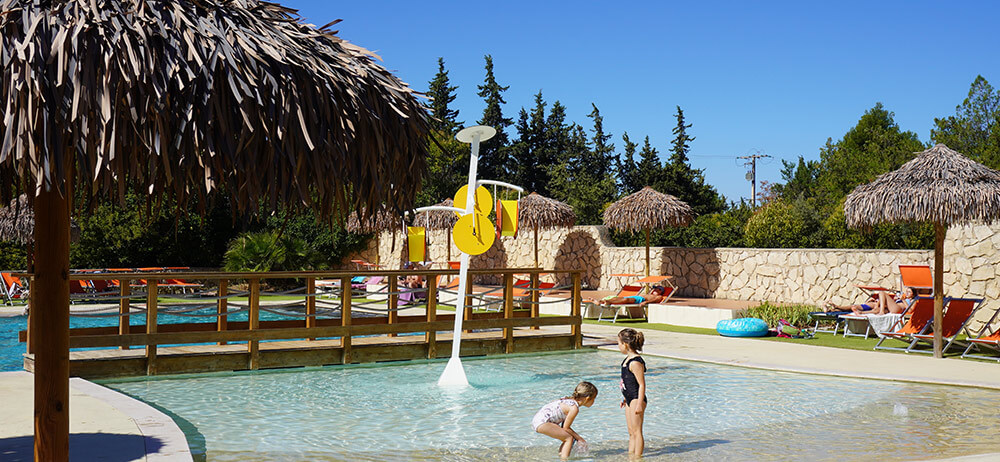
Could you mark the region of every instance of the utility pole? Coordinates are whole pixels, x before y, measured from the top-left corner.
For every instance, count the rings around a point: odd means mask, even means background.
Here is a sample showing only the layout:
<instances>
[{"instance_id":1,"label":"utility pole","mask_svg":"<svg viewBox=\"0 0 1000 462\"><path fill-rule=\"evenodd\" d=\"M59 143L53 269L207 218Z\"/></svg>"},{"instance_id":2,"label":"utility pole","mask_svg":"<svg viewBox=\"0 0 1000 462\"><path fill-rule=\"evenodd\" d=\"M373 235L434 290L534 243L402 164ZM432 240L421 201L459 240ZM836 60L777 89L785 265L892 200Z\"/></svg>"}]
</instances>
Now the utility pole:
<instances>
[{"instance_id":1,"label":"utility pole","mask_svg":"<svg viewBox=\"0 0 1000 462\"><path fill-rule=\"evenodd\" d=\"M743 159L747 161L743 165L751 165L751 171L746 175L747 180L751 181L752 194L751 197L753 207L756 207L756 160L762 158L770 158L770 155L762 154L758 151L757 153L751 155L736 157L739 159Z\"/></svg>"}]
</instances>

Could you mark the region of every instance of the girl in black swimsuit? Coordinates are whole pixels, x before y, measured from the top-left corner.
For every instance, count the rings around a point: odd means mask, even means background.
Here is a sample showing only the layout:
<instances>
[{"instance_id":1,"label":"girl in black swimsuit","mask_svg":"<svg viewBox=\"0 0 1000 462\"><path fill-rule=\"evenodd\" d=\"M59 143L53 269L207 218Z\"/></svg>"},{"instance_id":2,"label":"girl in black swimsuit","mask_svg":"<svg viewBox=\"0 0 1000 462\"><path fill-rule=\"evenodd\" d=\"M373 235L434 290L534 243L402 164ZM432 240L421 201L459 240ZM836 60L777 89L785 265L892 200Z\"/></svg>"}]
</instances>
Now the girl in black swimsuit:
<instances>
[{"instance_id":1,"label":"girl in black swimsuit","mask_svg":"<svg viewBox=\"0 0 1000 462\"><path fill-rule=\"evenodd\" d=\"M626 420L629 436L629 458L636 458L642 455L644 448L644 440L642 429L644 414L647 402L645 393L646 389L645 377L646 365L640 354L644 341L643 333L627 327L618 333L618 348L626 356L621 365L621 387L623 395L622 407L626 410Z\"/></svg>"}]
</instances>

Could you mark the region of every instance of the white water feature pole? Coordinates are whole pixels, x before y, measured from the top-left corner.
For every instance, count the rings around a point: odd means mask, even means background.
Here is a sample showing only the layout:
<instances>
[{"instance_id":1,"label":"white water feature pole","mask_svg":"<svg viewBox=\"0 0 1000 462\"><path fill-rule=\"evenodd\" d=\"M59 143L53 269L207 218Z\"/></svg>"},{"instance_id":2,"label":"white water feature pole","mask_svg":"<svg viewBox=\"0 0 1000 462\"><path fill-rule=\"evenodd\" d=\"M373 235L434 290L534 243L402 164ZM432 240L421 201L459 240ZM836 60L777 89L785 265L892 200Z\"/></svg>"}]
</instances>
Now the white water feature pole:
<instances>
[{"instance_id":1,"label":"white water feature pole","mask_svg":"<svg viewBox=\"0 0 1000 462\"><path fill-rule=\"evenodd\" d=\"M438 382L438 386L457 387L468 387L468 381L460 359L460 348L463 319L466 306L466 289L469 283L468 276L470 257L468 253L462 252L460 258L459 284L458 288L451 356ZM471 151L465 212L467 214L474 213L476 203L475 198L477 186L477 170L480 142L488 140L496 134L496 130L492 127L486 126L474 126L463 129L456 135L456 139L462 142L471 144Z\"/></svg>"}]
</instances>

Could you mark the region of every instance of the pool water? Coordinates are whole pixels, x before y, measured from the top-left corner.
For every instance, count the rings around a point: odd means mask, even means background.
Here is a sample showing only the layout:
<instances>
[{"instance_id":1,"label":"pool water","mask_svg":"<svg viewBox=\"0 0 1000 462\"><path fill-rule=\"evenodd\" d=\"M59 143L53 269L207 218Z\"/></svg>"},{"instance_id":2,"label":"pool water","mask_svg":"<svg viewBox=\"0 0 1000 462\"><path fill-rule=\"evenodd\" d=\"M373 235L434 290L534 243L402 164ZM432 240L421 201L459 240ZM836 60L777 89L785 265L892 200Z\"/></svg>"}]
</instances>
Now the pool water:
<instances>
[{"instance_id":1,"label":"pool water","mask_svg":"<svg viewBox=\"0 0 1000 462\"><path fill-rule=\"evenodd\" d=\"M25 343L18 342L18 332L27 329L27 316L14 316L10 317L0 317L0 372L9 371L23 370L23 355L27 349ZM70 320L70 328L99 327L118 326L118 316L85 316L71 315ZM157 319L159 324L206 322L214 322L218 318L206 316L186 316L174 315L160 312ZM300 317L290 317L268 312L263 312L259 315L261 320L273 320L304 319ZM145 325L145 314L132 314L129 318L129 325ZM233 314L228 316L228 320L233 322L246 321L248 316L246 312ZM207 314L216 312L214 306L200 310L194 311L190 314ZM364 313L355 313L354 316L368 316ZM82 348L73 351L86 349Z\"/></svg>"},{"instance_id":2,"label":"pool water","mask_svg":"<svg viewBox=\"0 0 1000 462\"><path fill-rule=\"evenodd\" d=\"M620 353L590 351L532 356L512 356L462 361L472 387L457 392L435 386L445 362L422 362L106 381L101 383L163 409L183 427L197 460L226 461L269 460L556 460L557 441L531 431L530 419L545 403L569 394L580 380L592 381L601 391L593 408L583 408L572 427L590 442L590 452L573 456L575 460L627 460L627 433L619 389ZM648 407L645 423L646 460L908 460L995 452L1000 435L1000 393L975 389L861 380L764 371L647 357Z\"/></svg>"}]
</instances>

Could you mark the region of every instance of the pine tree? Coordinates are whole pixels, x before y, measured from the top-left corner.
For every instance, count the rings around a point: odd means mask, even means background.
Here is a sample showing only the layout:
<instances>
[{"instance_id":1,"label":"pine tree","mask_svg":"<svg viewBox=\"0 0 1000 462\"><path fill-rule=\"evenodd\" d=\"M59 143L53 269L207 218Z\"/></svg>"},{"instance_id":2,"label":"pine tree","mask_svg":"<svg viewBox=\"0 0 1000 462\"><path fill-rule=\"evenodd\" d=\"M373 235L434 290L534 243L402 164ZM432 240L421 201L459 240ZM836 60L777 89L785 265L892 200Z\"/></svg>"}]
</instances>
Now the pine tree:
<instances>
[{"instance_id":1,"label":"pine tree","mask_svg":"<svg viewBox=\"0 0 1000 462\"><path fill-rule=\"evenodd\" d=\"M515 184L524 188L529 192L536 192L542 195L547 195L548 171L552 164L546 162L546 126L545 113L546 105L541 91L535 95L535 106L529 113L522 107L517 125L518 138L515 144L516 148L513 153L513 159L516 164Z\"/></svg>"},{"instance_id":2,"label":"pine tree","mask_svg":"<svg viewBox=\"0 0 1000 462\"><path fill-rule=\"evenodd\" d=\"M559 198L560 194L565 197L565 201L574 208L577 216L577 223L587 225L600 223L604 207L614 199L616 192L615 182L611 170L611 156L614 146L608 143L610 136L603 132L603 120L597 108L593 105L593 110L590 115L594 122L594 136L592 143L588 142L586 132L581 126L574 124L570 127L569 145L564 155L565 161L552 171L552 182L555 196Z\"/></svg>"},{"instance_id":3,"label":"pine tree","mask_svg":"<svg viewBox=\"0 0 1000 462\"><path fill-rule=\"evenodd\" d=\"M484 84L478 86L479 91L477 95L485 99L486 105L482 117L477 124L491 126L497 130L497 135L482 144L480 148L480 162L478 167L481 178L509 181L514 168L511 164L509 142L505 129L513 124L513 120L503 116L502 105L506 103L502 95L510 87L498 85L494 73L493 59L491 55L485 55L486 66L485 64L486 75Z\"/></svg>"},{"instance_id":4,"label":"pine tree","mask_svg":"<svg viewBox=\"0 0 1000 462\"><path fill-rule=\"evenodd\" d=\"M449 136L453 136L462 126L464 122L456 121L460 110L453 110L448 107L456 98L455 92L458 86L450 86L448 73L445 69L443 57L438 57L438 71L434 78L429 82L429 88L427 94L429 98L427 106L432 116L431 125L432 129L445 133Z\"/></svg>"},{"instance_id":5,"label":"pine tree","mask_svg":"<svg viewBox=\"0 0 1000 462\"><path fill-rule=\"evenodd\" d=\"M631 141L626 131L622 136L624 145L624 160L620 156L616 161L616 167L618 178L619 195L624 196L640 190L643 186L639 180L638 173L638 168L634 158L637 146L637 144Z\"/></svg>"},{"instance_id":6,"label":"pine tree","mask_svg":"<svg viewBox=\"0 0 1000 462\"><path fill-rule=\"evenodd\" d=\"M677 122L672 132L675 136L671 144L671 155L663 170L663 174L657 189L662 192L674 195L691 206L696 215L702 215L722 211L725 207L724 198L719 195L713 187L705 183L703 170L691 168L688 158L691 143L695 138L686 132L693 124L686 123L683 111L678 105L675 117Z\"/></svg>"},{"instance_id":7,"label":"pine tree","mask_svg":"<svg viewBox=\"0 0 1000 462\"><path fill-rule=\"evenodd\" d=\"M648 135L644 140L644 144L640 154L640 159L636 166L637 173L636 177L638 188L626 193L629 194L636 192L643 187L648 186L656 188L661 185L664 176L658 152L655 148L651 146ZM662 190L659 192L667 192Z\"/></svg>"}]
</instances>

